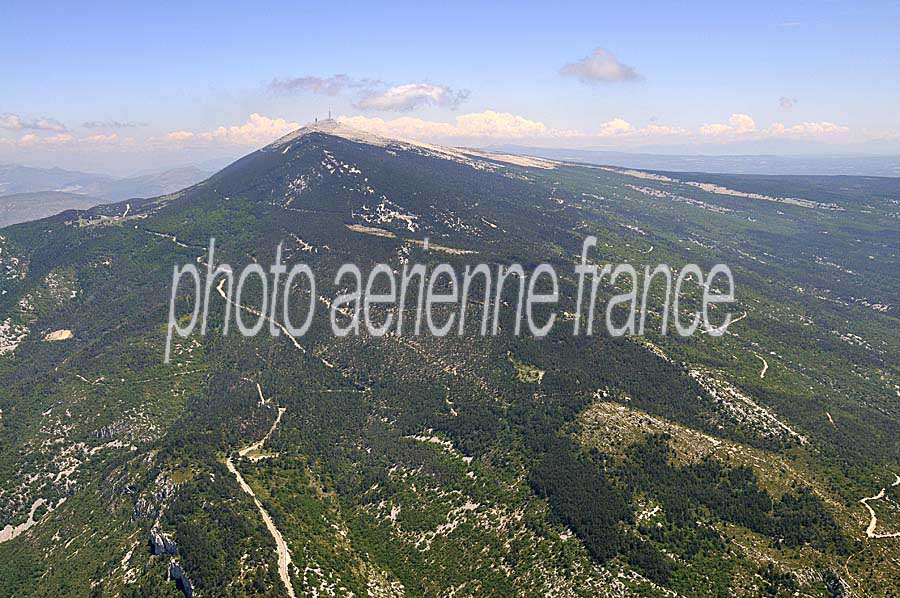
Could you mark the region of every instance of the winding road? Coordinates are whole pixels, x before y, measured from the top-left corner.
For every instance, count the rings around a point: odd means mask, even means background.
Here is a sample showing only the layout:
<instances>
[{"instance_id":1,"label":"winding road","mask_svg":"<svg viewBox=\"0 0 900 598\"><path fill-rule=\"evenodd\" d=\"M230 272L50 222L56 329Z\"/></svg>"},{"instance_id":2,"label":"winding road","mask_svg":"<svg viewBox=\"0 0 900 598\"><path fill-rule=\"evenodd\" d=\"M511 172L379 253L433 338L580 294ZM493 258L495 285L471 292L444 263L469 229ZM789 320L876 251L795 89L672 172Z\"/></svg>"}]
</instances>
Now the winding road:
<instances>
[{"instance_id":1,"label":"winding road","mask_svg":"<svg viewBox=\"0 0 900 598\"><path fill-rule=\"evenodd\" d=\"M300 350L302 353L306 353L306 349L298 343L295 337L289 332L285 326L267 315L254 308L238 303L226 294L223 287L227 280L223 277L216 288L221 297L238 308L262 318L278 327L283 334L288 337L296 349Z\"/></svg>"},{"instance_id":2,"label":"winding road","mask_svg":"<svg viewBox=\"0 0 900 598\"><path fill-rule=\"evenodd\" d=\"M704 329L700 329L700 334L711 334L715 332L717 334L727 333L728 328L732 325L745 318L748 316L748 312L745 311L743 314L732 320L725 325L718 327L712 327Z\"/></svg>"},{"instance_id":3,"label":"winding road","mask_svg":"<svg viewBox=\"0 0 900 598\"><path fill-rule=\"evenodd\" d=\"M874 496L861 499L859 502L863 504L870 513L870 521L865 532L867 537L872 539L895 538L900 537L900 532L881 534L875 533L878 522L876 514L873 508L869 505L869 501L874 501L883 499L886 492L886 488L882 488L879 493ZM893 487L900 485L900 475L895 475L895 481L890 485Z\"/></svg>"},{"instance_id":4,"label":"winding road","mask_svg":"<svg viewBox=\"0 0 900 598\"><path fill-rule=\"evenodd\" d=\"M278 560L279 575L290 598L297 598L290 579L291 556L287 545L271 517L253 491L244 479L229 456L225 463L227 468L234 476L242 490L252 498L263 519L267 529L275 541ZM286 409L278 406L278 415L270 428L263 438L258 441L239 450L238 455L243 456L250 452L261 449L264 444L275 430L280 422L282 416ZM256 383L257 389L261 399L265 402L260 385Z\"/></svg>"},{"instance_id":5,"label":"winding road","mask_svg":"<svg viewBox=\"0 0 900 598\"><path fill-rule=\"evenodd\" d=\"M760 379L764 379L769 366L765 358L758 354L754 354L762 361L763 365L759 375Z\"/></svg>"}]
</instances>

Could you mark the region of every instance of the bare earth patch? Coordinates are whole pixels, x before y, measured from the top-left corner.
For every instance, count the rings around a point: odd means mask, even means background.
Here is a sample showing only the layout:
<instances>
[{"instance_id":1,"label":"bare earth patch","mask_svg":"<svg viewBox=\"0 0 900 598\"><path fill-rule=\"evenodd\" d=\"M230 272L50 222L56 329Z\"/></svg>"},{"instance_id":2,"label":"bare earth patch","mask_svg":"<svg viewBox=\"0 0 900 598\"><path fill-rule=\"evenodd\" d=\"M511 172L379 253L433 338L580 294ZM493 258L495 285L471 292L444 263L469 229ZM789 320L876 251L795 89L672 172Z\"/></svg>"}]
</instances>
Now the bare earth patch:
<instances>
[{"instance_id":1,"label":"bare earth patch","mask_svg":"<svg viewBox=\"0 0 900 598\"><path fill-rule=\"evenodd\" d=\"M51 342L67 340L74 338L74 334L72 330L66 329L61 329L49 333L44 336L44 340Z\"/></svg>"}]
</instances>

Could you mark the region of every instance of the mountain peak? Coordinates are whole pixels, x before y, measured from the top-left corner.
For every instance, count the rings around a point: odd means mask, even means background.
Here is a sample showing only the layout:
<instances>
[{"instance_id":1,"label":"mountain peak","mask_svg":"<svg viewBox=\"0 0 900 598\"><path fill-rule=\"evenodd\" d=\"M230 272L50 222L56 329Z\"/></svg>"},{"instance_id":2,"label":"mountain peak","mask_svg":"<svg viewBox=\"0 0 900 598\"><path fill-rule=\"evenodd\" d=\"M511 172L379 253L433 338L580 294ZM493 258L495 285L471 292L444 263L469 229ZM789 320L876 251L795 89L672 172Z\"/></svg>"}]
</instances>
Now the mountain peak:
<instances>
[{"instance_id":1,"label":"mountain peak","mask_svg":"<svg viewBox=\"0 0 900 598\"><path fill-rule=\"evenodd\" d=\"M548 159L470 148L438 145L400 137L386 137L353 128L340 121L329 118L310 123L278 139L268 147L275 149L280 149L306 135L317 133L343 138L352 141L382 147L389 146L398 146L404 149L415 149L436 157L469 163L474 159L482 158L515 165L548 169L555 168L560 162Z\"/></svg>"},{"instance_id":2,"label":"mountain peak","mask_svg":"<svg viewBox=\"0 0 900 598\"><path fill-rule=\"evenodd\" d=\"M281 147L303 136L315 133L318 133L340 137L355 141L376 145L385 145L392 140L356 129L334 119L329 118L310 123L280 138L273 143L272 147L276 148Z\"/></svg>"}]
</instances>

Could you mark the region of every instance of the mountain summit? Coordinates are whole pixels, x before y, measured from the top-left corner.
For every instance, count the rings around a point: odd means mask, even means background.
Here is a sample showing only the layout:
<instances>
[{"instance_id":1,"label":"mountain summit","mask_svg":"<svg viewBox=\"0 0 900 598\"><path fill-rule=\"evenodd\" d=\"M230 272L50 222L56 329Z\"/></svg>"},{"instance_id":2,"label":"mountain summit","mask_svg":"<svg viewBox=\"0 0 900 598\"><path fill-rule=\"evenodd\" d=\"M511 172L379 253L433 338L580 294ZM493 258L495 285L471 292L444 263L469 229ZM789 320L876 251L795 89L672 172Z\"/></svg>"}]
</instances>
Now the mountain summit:
<instances>
[{"instance_id":1,"label":"mountain summit","mask_svg":"<svg viewBox=\"0 0 900 598\"><path fill-rule=\"evenodd\" d=\"M280 138L273 143L271 147L280 147L295 140L300 137L314 133L320 133L376 145L384 145L388 143L387 139L361 131L346 125L334 119L324 119L306 125Z\"/></svg>"}]
</instances>

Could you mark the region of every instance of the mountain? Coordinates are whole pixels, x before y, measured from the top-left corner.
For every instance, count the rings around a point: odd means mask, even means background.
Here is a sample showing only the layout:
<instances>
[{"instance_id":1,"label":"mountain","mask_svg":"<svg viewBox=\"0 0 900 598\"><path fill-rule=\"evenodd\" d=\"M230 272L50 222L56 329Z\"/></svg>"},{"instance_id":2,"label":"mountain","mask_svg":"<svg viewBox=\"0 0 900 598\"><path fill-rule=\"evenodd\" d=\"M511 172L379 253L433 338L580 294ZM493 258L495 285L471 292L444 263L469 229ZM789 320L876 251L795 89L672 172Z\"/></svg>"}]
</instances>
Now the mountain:
<instances>
[{"instance_id":1,"label":"mountain","mask_svg":"<svg viewBox=\"0 0 900 598\"><path fill-rule=\"evenodd\" d=\"M684 175L595 166L378 138L326 121L290 134L191 187L171 194L68 212L0 231L0 596L455 595L895 595L900 589L900 485L900 361L898 256L900 188L851 177L754 178L732 175ZM351 287L334 275L347 262L368 273L375 265L448 264L457 272L481 262L494 266L551 264L559 274L558 323L545 338L514 334L516 309L502 309L497 333L463 335L332 334L328 307ZM597 236L596 262L643 265L729 264L735 279L734 321L723 336L662 334L662 288L650 287L646 337L572 334L580 253L587 236ZM270 321L263 334L246 338L235 329L235 312L250 326L262 312L283 326L283 306L263 310L263 284L251 275L239 296L211 284L207 333L172 338L171 363L163 363L174 266L207 264L214 237L214 265L228 263L236 273L253 264L307 264L316 275L315 293L305 282L290 286L291 318L298 322L310 303L319 311L305 335L293 338ZM196 297L190 284L177 287L174 310L187 323ZM516 286L505 287L495 306L515 306ZM435 304L437 323L457 315L452 304ZM475 282L471 305L481 305L491 290ZM681 310L699 309L698 294L687 293ZM375 318L399 315L375 304ZM332 312L346 326L353 311ZM597 293L617 292L604 280Z\"/></svg>"},{"instance_id":2,"label":"mountain","mask_svg":"<svg viewBox=\"0 0 900 598\"><path fill-rule=\"evenodd\" d=\"M47 217L67 210L84 209L103 203L101 200L83 195L53 191L31 193L24 193L0 196L0 227Z\"/></svg>"},{"instance_id":3,"label":"mountain","mask_svg":"<svg viewBox=\"0 0 900 598\"><path fill-rule=\"evenodd\" d=\"M89 196L108 202L112 202L139 197L154 197L177 191L194 184L208 177L210 173L193 166L174 168L158 172L123 178L106 175L69 171L57 168L50 169L36 168L17 165L0 165L0 196L51 191L69 193Z\"/></svg>"},{"instance_id":4,"label":"mountain","mask_svg":"<svg viewBox=\"0 0 900 598\"><path fill-rule=\"evenodd\" d=\"M83 187L101 185L112 181L116 178L106 175L71 171L58 168L37 168L12 164L0 164L0 195L7 195L48 191L71 192L80 192Z\"/></svg>"},{"instance_id":5,"label":"mountain","mask_svg":"<svg viewBox=\"0 0 900 598\"><path fill-rule=\"evenodd\" d=\"M502 146L502 151L540 156L555 159L651 170L770 175L834 175L900 177L900 155L766 155L762 154L734 155L723 155L621 152L614 151Z\"/></svg>"},{"instance_id":6,"label":"mountain","mask_svg":"<svg viewBox=\"0 0 900 598\"><path fill-rule=\"evenodd\" d=\"M183 189L203 180L211 174L193 166L188 166L170 169L160 172L124 178L92 185L86 185L82 190L87 194L92 194L110 201L120 201L124 199L154 197L174 192Z\"/></svg>"}]
</instances>

